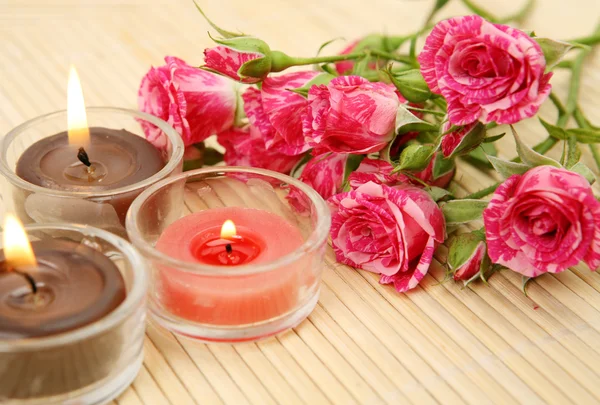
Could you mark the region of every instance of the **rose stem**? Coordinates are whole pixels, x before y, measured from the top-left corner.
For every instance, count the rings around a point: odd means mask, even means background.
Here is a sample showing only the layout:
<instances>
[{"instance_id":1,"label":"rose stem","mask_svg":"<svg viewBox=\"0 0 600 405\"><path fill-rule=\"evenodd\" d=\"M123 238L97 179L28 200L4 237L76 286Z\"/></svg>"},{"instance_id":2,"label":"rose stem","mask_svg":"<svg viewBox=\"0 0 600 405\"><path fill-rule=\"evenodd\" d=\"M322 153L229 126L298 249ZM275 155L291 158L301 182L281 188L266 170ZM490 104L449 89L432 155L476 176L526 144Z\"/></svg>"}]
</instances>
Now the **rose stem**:
<instances>
[{"instance_id":1,"label":"rose stem","mask_svg":"<svg viewBox=\"0 0 600 405\"><path fill-rule=\"evenodd\" d=\"M479 199L484 197L494 192L502 183L503 182L498 182L486 188L473 193L468 195L462 199Z\"/></svg>"}]
</instances>

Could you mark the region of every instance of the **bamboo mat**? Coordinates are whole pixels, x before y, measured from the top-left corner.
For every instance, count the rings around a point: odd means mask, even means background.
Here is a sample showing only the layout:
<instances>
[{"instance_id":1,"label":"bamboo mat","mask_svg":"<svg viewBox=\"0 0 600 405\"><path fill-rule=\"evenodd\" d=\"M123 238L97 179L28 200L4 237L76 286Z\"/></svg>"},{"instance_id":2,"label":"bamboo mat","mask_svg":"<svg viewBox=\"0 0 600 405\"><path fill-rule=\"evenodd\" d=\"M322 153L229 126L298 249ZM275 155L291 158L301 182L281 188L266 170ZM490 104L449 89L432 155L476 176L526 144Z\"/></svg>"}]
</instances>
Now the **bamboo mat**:
<instances>
[{"instance_id":1,"label":"bamboo mat","mask_svg":"<svg viewBox=\"0 0 600 405\"><path fill-rule=\"evenodd\" d=\"M336 264L330 249L327 254L320 300L312 315L294 330L258 343L204 345L148 325L145 363L136 381L113 403L122 405L251 404L292 404L511 403L599 403L600 395L600 276L581 266L558 275L545 275L530 284L527 297L520 290L520 276L505 270L491 278L489 286L479 284L470 289L443 280L447 249L442 246L435 255L437 260L419 287L407 294L397 294L391 287L379 285L376 276ZM68 64L74 63L79 70L87 104L135 107L138 82L150 65L160 65L165 54L180 56L193 64L201 64L203 47L210 45L208 27L188 0L0 0L0 134L26 120L65 107ZM273 48L303 56L313 55L322 43L334 37L352 38L375 31L403 34L417 30L433 1L407 0L220 0L203 0L207 13L222 26L257 35L269 42ZM599 0L538 0L536 10L522 27L535 30L538 35L566 39L589 34L600 16ZM600 123L600 54L590 56L582 84L581 105L593 122ZM494 180L463 163L453 189L458 193L477 191ZM517 128L530 145L545 136L536 119L518 124ZM521 1L476 0L497 14L507 14L519 8ZM559 95L564 97L568 76L558 73L552 81ZM444 15L467 13L456 0L452 0ZM507 158L514 154L510 139L503 140L499 148ZM555 119L552 106L545 106L540 114L547 119ZM332 51L344 46L341 41L331 46Z\"/></svg>"}]
</instances>

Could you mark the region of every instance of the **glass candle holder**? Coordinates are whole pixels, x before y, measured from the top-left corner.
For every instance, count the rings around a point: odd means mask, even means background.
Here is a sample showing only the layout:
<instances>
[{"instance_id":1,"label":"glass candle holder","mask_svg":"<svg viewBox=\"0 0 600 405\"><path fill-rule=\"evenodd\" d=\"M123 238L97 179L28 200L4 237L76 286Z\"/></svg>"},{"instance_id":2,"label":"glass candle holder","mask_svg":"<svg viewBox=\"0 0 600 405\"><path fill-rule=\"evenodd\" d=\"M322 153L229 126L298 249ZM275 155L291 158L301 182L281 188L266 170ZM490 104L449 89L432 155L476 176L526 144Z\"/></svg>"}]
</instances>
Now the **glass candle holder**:
<instances>
[{"instance_id":1,"label":"glass candle holder","mask_svg":"<svg viewBox=\"0 0 600 405\"><path fill-rule=\"evenodd\" d=\"M237 167L224 167L194 170L163 180L147 189L133 202L127 217L127 230L131 241L151 263L152 271L149 298L149 309L154 320L171 331L208 342L213 341L231 342L256 340L273 335L295 326L307 317L317 303L319 293L325 246L331 222L329 210L325 202L313 189L291 177L267 170ZM227 219L234 221L237 230L225 240L219 232Z\"/></svg>"},{"instance_id":2,"label":"glass candle holder","mask_svg":"<svg viewBox=\"0 0 600 405\"><path fill-rule=\"evenodd\" d=\"M0 340L0 403L6 402L16 405L76 405L103 404L118 396L135 379L143 360L143 346L145 327L145 308L147 288L147 264L138 252L125 240L109 232L88 226L65 224L37 225L25 226L30 241L43 241L53 238L72 241L101 252L115 264L123 277L127 293L124 301L115 309L104 317L92 323L70 331L43 337Z\"/></svg>"},{"instance_id":3,"label":"glass candle holder","mask_svg":"<svg viewBox=\"0 0 600 405\"><path fill-rule=\"evenodd\" d=\"M23 153L32 145L67 129L67 111L63 110L38 117L26 122L10 131L0 142L1 158L0 171L10 184L4 190L11 190L12 198L6 198L7 210L15 212L23 223L82 223L108 230L120 236L126 237L124 225L126 213L131 203L140 192L155 182L172 174L181 172L184 147L181 137L169 124L159 118L140 112L126 109L106 107L87 107L86 111L89 128L99 127L115 130L125 130L132 134L145 138L144 129L162 132L158 137L161 141L158 149L165 164L163 168L153 175L133 184L117 188L100 190L72 191L43 187L25 180L16 173L17 162Z\"/></svg>"}]
</instances>

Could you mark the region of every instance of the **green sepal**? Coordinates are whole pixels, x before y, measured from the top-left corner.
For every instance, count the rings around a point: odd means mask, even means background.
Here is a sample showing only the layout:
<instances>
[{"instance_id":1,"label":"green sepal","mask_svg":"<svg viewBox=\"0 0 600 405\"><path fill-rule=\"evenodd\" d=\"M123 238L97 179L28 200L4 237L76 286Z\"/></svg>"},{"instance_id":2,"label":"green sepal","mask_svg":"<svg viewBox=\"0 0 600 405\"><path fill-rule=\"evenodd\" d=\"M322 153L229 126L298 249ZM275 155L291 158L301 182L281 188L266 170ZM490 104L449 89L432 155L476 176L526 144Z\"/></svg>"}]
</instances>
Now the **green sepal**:
<instances>
[{"instance_id":1,"label":"green sepal","mask_svg":"<svg viewBox=\"0 0 600 405\"><path fill-rule=\"evenodd\" d=\"M457 146L449 157L459 156L470 152L478 147L482 143L486 136L486 127L483 123L478 122L462 139L459 145Z\"/></svg>"},{"instance_id":2,"label":"green sepal","mask_svg":"<svg viewBox=\"0 0 600 405\"><path fill-rule=\"evenodd\" d=\"M454 170L456 166L453 158L444 158L443 153L436 154L432 172L432 176L434 180L439 178L449 173Z\"/></svg>"},{"instance_id":3,"label":"green sepal","mask_svg":"<svg viewBox=\"0 0 600 405\"><path fill-rule=\"evenodd\" d=\"M291 91L302 96L307 97L309 91L312 86L317 85L326 85L336 77L328 73L323 73L318 75L304 85L303 87L291 89L285 89Z\"/></svg>"},{"instance_id":4,"label":"green sepal","mask_svg":"<svg viewBox=\"0 0 600 405\"><path fill-rule=\"evenodd\" d=\"M480 232L471 232L458 235L451 241L449 249L447 262L451 270L456 270L465 264L472 256L481 243L485 243L485 236Z\"/></svg>"},{"instance_id":5,"label":"green sepal","mask_svg":"<svg viewBox=\"0 0 600 405\"><path fill-rule=\"evenodd\" d=\"M560 168L561 167L560 163L546 156L540 154L522 142L520 138L512 125L510 127L516 142L517 152L523 163L527 164L528 166L533 167L547 165Z\"/></svg>"},{"instance_id":6,"label":"green sepal","mask_svg":"<svg viewBox=\"0 0 600 405\"><path fill-rule=\"evenodd\" d=\"M534 37L533 39L538 43L541 48L545 58L546 62L546 73L552 70L575 45L567 42L559 41L548 38Z\"/></svg>"},{"instance_id":7,"label":"green sepal","mask_svg":"<svg viewBox=\"0 0 600 405\"><path fill-rule=\"evenodd\" d=\"M400 156L398 165L394 168L394 172L405 170L412 171L420 171L426 168L429 164L432 156L435 151L435 147L432 145L424 145L416 143L411 143L405 147Z\"/></svg>"},{"instance_id":8,"label":"green sepal","mask_svg":"<svg viewBox=\"0 0 600 405\"><path fill-rule=\"evenodd\" d=\"M237 73L241 78L247 77L264 79L271 71L271 61L269 57L263 57L261 58L255 59L244 63L238 70Z\"/></svg>"},{"instance_id":9,"label":"green sepal","mask_svg":"<svg viewBox=\"0 0 600 405\"><path fill-rule=\"evenodd\" d=\"M501 133L501 134L490 136L483 139L482 143L490 143L495 142L502 138L507 134L505 133Z\"/></svg>"},{"instance_id":10,"label":"green sepal","mask_svg":"<svg viewBox=\"0 0 600 405\"><path fill-rule=\"evenodd\" d=\"M446 197L451 195L450 191L447 190L439 187L432 186L425 189L425 190L432 198L436 203Z\"/></svg>"},{"instance_id":11,"label":"green sepal","mask_svg":"<svg viewBox=\"0 0 600 405\"><path fill-rule=\"evenodd\" d=\"M492 156L487 156L489 161L497 172L505 179L506 179L513 175L518 174L523 174L531 168L529 166L519 163L508 161Z\"/></svg>"},{"instance_id":12,"label":"green sepal","mask_svg":"<svg viewBox=\"0 0 600 405\"><path fill-rule=\"evenodd\" d=\"M475 149L468 154L461 157L469 163L478 168L485 170L489 169L493 169L493 167L488 160L487 156L497 156L497 151L496 147L494 143L482 143L479 147Z\"/></svg>"},{"instance_id":13,"label":"green sepal","mask_svg":"<svg viewBox=\"0 0 600 405\"><path fill-rule=\"evenodd\" d=\"M236 33L228 31L219 27L209 19L198 4L196 0L194 0L194 4L198 10L213 29L214 29L221 35L225 38L233 38L241 36L245 36L245 34L241 33Z\"/></svg>"},{"instance_id":14,"label":"green sepal","mask_svg":"<svg viewBox=\"0 0 600 405\"><path fill-rule=\"evenodd\" d=\"M404 106L400 105L397 112L396 119L396 133L400 135L408 132L419 131L438 131L438 126L434 124L424 121L420 119L413 114L407 109Z\"/></svg>"},{"instance_id":15,"label":"green sepal","mask_svg":"<svg viewBox=\"0 0 600 405\"><path fill-rule=\"evenodd\" d=\"M433 96L419 69L412 69L407 71L394 73L389 68L383 71L389 76L391 81L405 99L406 98L409 102L420 103L428 100Z\"/></svg>"},{"instance_id":16,"label":"green sepal","mask_svg":"<svg viewBox=\"0 0 600 405\"><path fill-rule=\"evenodd\" d=\"M581 155L581 150L579 149L575 135L571 134L567 141L566 158L565 165L564 163L565 168L569 169L577 163L579 162Z\"/></svg>"},{"instance_id":17,"label":"green sepal","mask_svg":"<svg viewBox=\"0 0 600 405\"><path fill-rule=\"evenodd\" d=\"M521 281L521 290L526 297L527 295L527 287L529 283L533 278L533 277L522 276Z\"/></svg>"},{"instance_id":18,"label":"green sepal","mask_svg":"<svg viewBox=\"0 0 600 405\"><path fill-rule=\"evenodd\" d=\"M596 128L573 128L566 130L567 134L575 136L578 142L586 144L591 144L600 143L600 129Z\"/></svg>"},{"instance_id":19,"label":"green sepal","mask_svg":"<svg viewBox=\"0 0 600 405\"><path fill-rule=\"evenodd\" d=\"M488 206L488 201L481 200L461 199L452 200L442 204L441 208L446 220L446 224L460 224L480 219L483 211Z\"/></svg>"},{"instance_id":20,"label":"green sepal","mask_svg":"<svg viewBox=\"0 0 600 405\"><path fill-rule=\"evenodd\" d=\"M569 170L579 174L583 176L590 184L594 184L596 180L596 177L591 169L581 162L578 162L569 169Z\"/></svg>"},{"instance_id":21,"label":"green sepal","mask_svg":"<svg viewBox=\"0 0 600 405\"><path fill-rule=\"evenodd\" d=\"M223 161L224 157L224 154L215 149L211 147L206 147L204 151L204 164L209 166L213 166Z\"/></svg>"},{"instance_id":22,"label":"green sepal","mask_svg":"<svg viewBox=\"0 0 600 405\"><path fill-rule=\"evenodd\" d=\"M313 157L309 150L302 158L292 169L290 172L290 176L294 177L298 177L299 173L298 173L300 169L302 169Z\"/></svg>"}]
</instances>

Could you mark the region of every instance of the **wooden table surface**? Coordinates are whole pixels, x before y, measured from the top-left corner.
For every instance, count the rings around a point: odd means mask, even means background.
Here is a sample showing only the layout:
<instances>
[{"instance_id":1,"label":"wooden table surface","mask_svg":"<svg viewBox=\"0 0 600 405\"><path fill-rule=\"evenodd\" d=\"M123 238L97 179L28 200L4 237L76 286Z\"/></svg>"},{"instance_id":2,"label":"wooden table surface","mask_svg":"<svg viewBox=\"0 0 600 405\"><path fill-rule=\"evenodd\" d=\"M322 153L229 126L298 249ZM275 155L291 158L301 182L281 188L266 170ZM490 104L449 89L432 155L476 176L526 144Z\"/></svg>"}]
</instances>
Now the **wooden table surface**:
<instances>
[{"instance_id":1,"label":"wooden table surface","mask_svg":"<svg viewBox=\"0 0 600 405\"><path fill-rule=\"evenodd\" d=\"M479 284L468 290L452 282L443 283L446 248L442 246L436 254L437 261L419 287L407 294L397 294L391 287L378 285L377 276L336 264L329 249L319 304L309 318L294 330L258 343L206 345L170 334L149 324L144 367L131 387L113 402L124 405L197 404L285 404L516 403L596 403L600 402L600 276L581 266L558 275L544 275L530 284L527 297L520 290L521 277L507 270L493 276L488 286ZM189 0L0 0L0 134L28 119L66 106L66 79L70 62L79 69L87 104L135 107L138 82L150 65L161 65L164 54L176 55L193 64L202 64L202 49L211 44L206 32L209 28ZM202 0L207 13L222 26L257 35L277 49L303 56L313 55L322 43L334 37L352 38L375 31L403 34L418 29L433 1L409 0ZM538 35L566 39L591 33L600 15L600 0L537 0L537 8L522 27L535 30ZM600 124L600 52L589 57L582 85L581 104L592 121ZM494 180L462 163L454 186L457 193L477 191ZM478 0L480 4L501 15L518 9L522 1ZM535 119L516 126L530 145L545 137ZM568 76L558 73L552 81L559 95L564 97ZM467 13L457 0L453 0L443 14L448 16ZM509 138L500 144L504 157L515 155ZM554 120L553 106L544 106L541 116ZM341 41L331 46L332 52L344 45Z\"/></svg>"}]
</instances>

